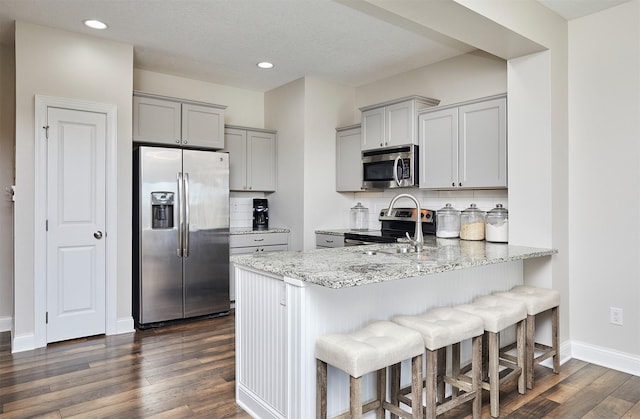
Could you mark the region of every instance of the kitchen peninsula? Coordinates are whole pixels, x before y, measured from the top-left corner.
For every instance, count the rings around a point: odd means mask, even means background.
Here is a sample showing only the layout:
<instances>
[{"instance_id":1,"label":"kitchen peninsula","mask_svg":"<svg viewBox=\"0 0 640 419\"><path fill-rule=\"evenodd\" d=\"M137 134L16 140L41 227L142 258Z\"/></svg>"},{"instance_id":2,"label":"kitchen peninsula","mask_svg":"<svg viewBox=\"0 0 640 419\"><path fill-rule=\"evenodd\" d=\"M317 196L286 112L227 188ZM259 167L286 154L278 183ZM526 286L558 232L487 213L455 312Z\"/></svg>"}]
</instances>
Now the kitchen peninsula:
<instances>
[{"instance_id":1,"label":"kitchen peninsula","mask_svg":"<svg viewBox=\"0 0 640 419\"><path fill-rule=\"evenodd\" d=\"M390 318L399 314L417 314L435 306L469 303L476 296L510 288L523 282L523 259L553 256L555 250L452 239L440 239L430 236L425 239L424 251L419 253L405 243L376 245L240 256L233 257L236 279L236 401L254 416L264 418L303 418L315 416L315 366L314 347L317 336L326 333L339 333L355 330L373 320ZM328 414L333 415L346 411L348 404L348 376L329 367ZM365 377L363 389L373 391L373 377Z\"/></svg>"}]
</instances>

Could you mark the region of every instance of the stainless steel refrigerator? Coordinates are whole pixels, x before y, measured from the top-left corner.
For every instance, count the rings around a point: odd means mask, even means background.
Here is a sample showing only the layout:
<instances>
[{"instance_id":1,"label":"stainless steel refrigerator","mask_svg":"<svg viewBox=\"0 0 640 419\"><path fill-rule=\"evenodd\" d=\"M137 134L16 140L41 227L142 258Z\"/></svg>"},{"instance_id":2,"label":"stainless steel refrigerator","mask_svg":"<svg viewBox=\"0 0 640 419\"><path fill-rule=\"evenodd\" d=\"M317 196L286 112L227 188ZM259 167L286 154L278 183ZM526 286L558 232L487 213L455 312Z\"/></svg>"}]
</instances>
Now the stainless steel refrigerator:
<instances>
[{"instance_id":1,"label":"stainless steel refrigerator","mask_svg":"<svg viewBox=\"0 0 640 419\"><path fill-rule=\"evenodd\" d=\"M141 146L134 149L133 292L133 310L136 326L142 328L159 325L166 321L216 314L227 314L230 308L229 293L229 167L228 154L209 151Z\"/></svg>"}]
</instances>

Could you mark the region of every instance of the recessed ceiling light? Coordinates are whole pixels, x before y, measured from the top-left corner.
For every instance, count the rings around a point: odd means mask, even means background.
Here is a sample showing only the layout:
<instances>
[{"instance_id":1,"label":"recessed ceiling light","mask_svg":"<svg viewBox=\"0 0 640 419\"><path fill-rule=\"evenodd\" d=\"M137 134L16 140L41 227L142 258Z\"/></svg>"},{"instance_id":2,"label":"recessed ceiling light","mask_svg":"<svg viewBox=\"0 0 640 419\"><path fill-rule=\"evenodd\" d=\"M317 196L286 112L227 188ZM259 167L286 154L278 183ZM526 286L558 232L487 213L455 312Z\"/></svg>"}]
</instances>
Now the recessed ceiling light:
<instances>
[{"instance_id":1,"label":"recessed ceiling light","mask_svg":"<svg viewBox=\"0 0 640 419\"><path fill-rule=\"evenodd\" d=\"M273 63L264 61L265 62L260 62L256 64L259 68L264 69L270 69L274 67L274 65Z\"/></svg>"},{"instance_id":2,"label":"recessed ceiling light","mask_svg":"<svg viewBox=\"0 0 640 419\"><path fill-rule=\"evenodd\" d=\"M86 26L92 28L92 29L103 30L108 28L108 25L98 20L90 19L88 19L83 22Z\"/></svg>"}]
</instances>

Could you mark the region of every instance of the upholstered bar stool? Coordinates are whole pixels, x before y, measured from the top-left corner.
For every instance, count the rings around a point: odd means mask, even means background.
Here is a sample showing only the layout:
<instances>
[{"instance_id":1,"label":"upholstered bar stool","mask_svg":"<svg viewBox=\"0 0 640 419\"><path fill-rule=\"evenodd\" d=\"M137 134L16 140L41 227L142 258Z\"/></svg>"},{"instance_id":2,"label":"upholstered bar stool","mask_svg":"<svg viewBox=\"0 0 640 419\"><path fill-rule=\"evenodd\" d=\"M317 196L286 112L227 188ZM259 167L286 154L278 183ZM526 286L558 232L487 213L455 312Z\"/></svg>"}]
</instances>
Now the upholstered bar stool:
<instances>
[{"instance_id":1,"label":"upholstered bar stool","mask_svg":"<svg viewBox=\"0 0 640 419\"><path fill-rule=\"evenodd\" d=\"M418 331L422 336L426 350L426 399L425 418L431 419L464 403L472 401L473 418L477 419L481 417L481 405L482 401L481 376L482 338L484 331L483 320L479 317L451 308L442 307L429 310L423 314L415 316L396 316L391 320L404 326ZM460 343L472 338L472 346L471 379L460 374ZM452 346L452 372L451 376L446 376L446 350L448 346ZM413 407L413 401L405 397L406 389L401 389L396 399ZM452 388L452 396L450 400L444 400L444 383L450 384ZM399 380L392 378L391 389L392 395L399 387ZM392 377L396 375L392 370ZM460 389L464 392L460 395Z\"/></svg>"},{"instance_id":2,"label":"upholstered bar stool","mask_svg":"<svg viewBox=\"0 0 640 419\"><path fill-rule=\"evenodd\" d=\"M359 419L365 412L376 410L377 418L384 418L386 410L397 416L404 418L422 418L422 367L423 341L420 333L389 321L380 321L372 323L357 331L346 334L330 334L321 336L317 339L315 348L317 369L316 394L316 417L325 419L327 414L327 365L329 364L345 372L350 375L350 411L337 417ZM411 358L412 370L412 396L421 401L420 405L411 412L407 412L388 402L386 397L387 381L387 367ZM363 405L362 396L362 375L377 371L376 384L376 399Z\"/></svg>"},{"instance_id":3,"label":"upholstered bar stool","mask_svg":"<svg viewBox=\"0 0 640 419\"><path fill-rule=\"evenodd\" d=\"M496 292L494 295L512 299L523 302L527 308L525 366L526 380L528 389L532 389L534 382L534 367L543 361L553 356L553 372L558 374L560 361L559 346L559 315L560 293L556 290L526 286L517 286L506 292ZM535 320L537 315L550 310L551 310L551 325L552 329L551 346L535 342ZM537 356L535 356L535 349L542 352Z\"/></svg>"},{"instance_id":4,"label":"upholstered bar stool","mask_svg":"<svg viewBox=\"0 0 640 419\"><path fill-rule=\"evenodd\" d=\"M461 305L453 307L477 316L483 319L485 333L483 337L483 389L489 390L491 416L499 417L499 389L502 384L518 377L518 391L521 395L526 393L524 364L525 348L525 327L527 312L524 304L516 300L490 295L476 298L471 304ZM515 363L511 360L500 358L500 332L512 325L516 325L516 346L517 354ZM500 378L498 369L501 365L511 370L508 374ZM488 355L488 369L485 362Z\"/></svg>"}]
</instances>

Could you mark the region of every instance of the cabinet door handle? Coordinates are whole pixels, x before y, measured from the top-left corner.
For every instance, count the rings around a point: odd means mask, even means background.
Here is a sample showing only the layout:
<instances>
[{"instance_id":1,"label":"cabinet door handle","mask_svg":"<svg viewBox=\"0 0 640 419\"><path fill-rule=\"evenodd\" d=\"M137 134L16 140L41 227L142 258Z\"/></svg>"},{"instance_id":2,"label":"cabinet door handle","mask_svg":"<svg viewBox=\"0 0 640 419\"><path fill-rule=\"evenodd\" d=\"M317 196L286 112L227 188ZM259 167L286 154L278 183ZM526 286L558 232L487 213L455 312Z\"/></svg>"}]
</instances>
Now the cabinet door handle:
<instances>
[{"instance_id":1,"label":"cabinet door handle","mask_svg":"<svg viewBox=\"0 0 640 419\"><path fill-rule=\"evenodd\" d=\"M452 187L455 187L455 182L452 182Z\"/></svg>"},{"instance_id":2,"label":"cabinet door handle","mask_svg":"<svg viewBox=\"0 0 640 419\"><path fill-rule=\"evenodd\" d=\"M459 184L460 188L462 185L461 181Z\"/></svg>"},{"instance_id":3,"label":"cabinet door handle","mask_svg":"<svg viewBox=\"0 0 640 419\"><path fill-rule=\"evenodd\" d=\"M179 139L178 139L174 141L178 144L180 144L181 140Z\"/></svg>"},{"instance_id":4,"label":"cabinet door handle","mask_svg":"<svg viewBox=\"0 0 640 419\"><path fill-rule=\"evenodd\" d=\"M334 240L325 240L326 243L334 243Z\"/></svg>"},{"instance_id":5,"label":"cabinet door handle","mask_svg":"<svg viewBox=\"0 0 640 419\"><path fill-rule=\"evenodd\" d=\"M188 144L188 141L187 140L183 140L183 144L186 144L184 145Z\"/></svg>"},{"instance_id":6,"label":"cabinet door handle","mask_svg":"<svg viewBox=\"0 0 640 419\"><path fill-rule=\"evenodd\" d=\"M262 239L254 239L255 242L260 242L264 241L264 238L260 238Z\"/></svg>"}]
</instances>

